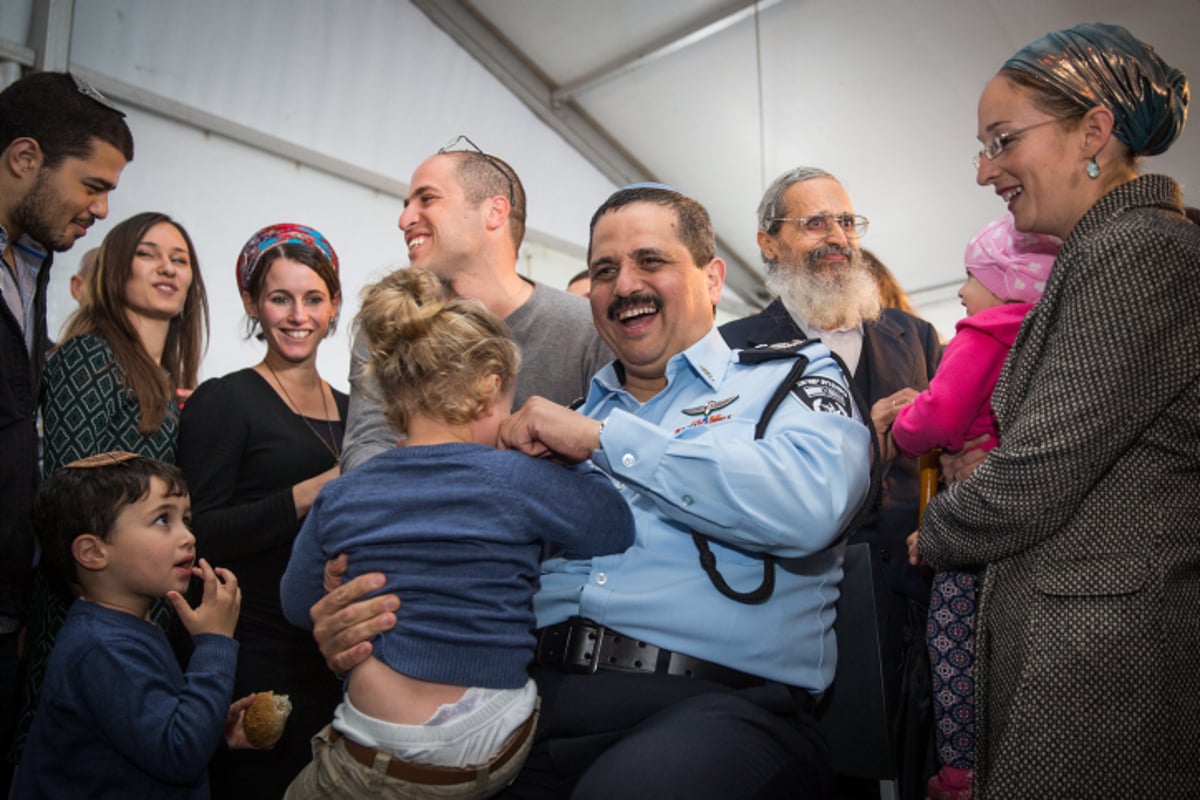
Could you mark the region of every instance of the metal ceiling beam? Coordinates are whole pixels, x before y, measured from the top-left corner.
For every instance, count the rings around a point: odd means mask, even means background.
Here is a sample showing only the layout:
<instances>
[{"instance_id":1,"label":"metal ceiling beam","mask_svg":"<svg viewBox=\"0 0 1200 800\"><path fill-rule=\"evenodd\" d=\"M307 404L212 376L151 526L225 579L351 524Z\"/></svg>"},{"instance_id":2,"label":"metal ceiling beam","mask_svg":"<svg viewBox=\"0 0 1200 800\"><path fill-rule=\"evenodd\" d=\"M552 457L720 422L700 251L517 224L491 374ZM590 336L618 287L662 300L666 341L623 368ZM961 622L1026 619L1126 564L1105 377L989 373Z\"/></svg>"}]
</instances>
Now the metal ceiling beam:
<instances>
[{"instance_id":1,"label":"metal ceiling beam","mask_svg":"<svg viewBox=\"0 0 1200 800\"><path fill-rule=\"evenodd\" d=\"M37 55L36 51L30 48L8 40L0 39L0 60L6 61L17 64L24 67L32 67L36 61Z\"/></svg>"},{"instance_id":2,"label":"metal ceiling beam","mask_svg":"<svg viewBox=\"0 0 1200 800\"><path fill-rule=\"evenodd\" d=\"M70 71L88 81L110 99L207 133L211 133L278 158L289 160L298 166L316 170L338 179L396 198L399 203L408 195L409 184L382 173L377 172L240 124L228 119L80 66L73 63ZM582 247L529 227L525 235L526 241L583 258ZM0 38L0 52L9 43Z\"/></svg>"},{"instance_id":3,"label":"metal ceiling beam","mask_svg":"<svg viewBox=\"0 0 1200 800\"><path fill-rule=\"evenodd\" d=\"M549 127L554 130L607 177L619 186L641 181L659 180L651 171L639 162L570 99L554 103L555 87L522 55L518 52L462 0L411 0L412 4L488 70ZM727 284L743 301L739 303L731 299L725 304L732 313L746 313L762 307L769 300L761 275L730 248L717 236L718 254L728 263Z\"/></svg>"},{"instance_id":4,"label":"metal ceiling beam","mask_svg":"<svg viewBox=\"0 0 1200 800\"><path fill-rule=\"evenodd\" d=\"M613 140L599 131L572 107L554 109L550 102L553 88L539 72L482 20L462 0L412 0L412 4L494 75L544 122L553 128L612 180L620 185L648 178L648 171Z\"/></svg>"},{"instance_id":5,"label":"metal ceiling beam","mask_svg":"<svg viewBox=\"0 0 1200 800\"><path fill-rule=\"evenodd\" d=\"M407 196L409 184L382 173L376 172L260 131L76 64L62 66L88 81L112 101L133 107L207 133L211 133L278 158L289 160L299 166L319 171L331 176L402 200ZM20 67L33 67L37 58L36 50L0 37L0 90L21 77ZM584 259L584 247L530 227L525 234L525 241ZM9 65L16 70L11 76L7 75Z\"/></svg>"},{"instance_id":6,"label":"metal ceiling beam","mask_svg":"<svg viewBox=\"0 0 1200 800\"><path fill-rule=\"evenodd\" d=\"M216 134L226 139L367 188L402 199L407 194L408 184L390 177L265 133L209 112L92 70L74 63L70 71L89 82L110 99L151 113L198 130Z\"/></svg>"},{"instance_id":7,"label":"metal ceiling beam","mask_svg":"<svg viewBox=\"0 0 1200 800\"><path fill-rule=\"evenodd\" d=\"M552 103L560 104L607 82L637 70L645 66L713 36L762 10L777 4L780 0L740 0L736 4L715 11L704 18L682 29L669 34L652 43L614 58L605 65L572 82L552 91Z\"/></svg>"},{"instance_id":8,"label":"metal ceiling beam","mask_svg":"<svg viewBox=\"0 0 1200 800\"><path fill-rule=\"evenodd\" d=\"M34 67L35 71L66 71L70 62L70 44L73 19L74 0L35 0L30 27L29 46L36 51Z\"/></svg>"}]
</instances>

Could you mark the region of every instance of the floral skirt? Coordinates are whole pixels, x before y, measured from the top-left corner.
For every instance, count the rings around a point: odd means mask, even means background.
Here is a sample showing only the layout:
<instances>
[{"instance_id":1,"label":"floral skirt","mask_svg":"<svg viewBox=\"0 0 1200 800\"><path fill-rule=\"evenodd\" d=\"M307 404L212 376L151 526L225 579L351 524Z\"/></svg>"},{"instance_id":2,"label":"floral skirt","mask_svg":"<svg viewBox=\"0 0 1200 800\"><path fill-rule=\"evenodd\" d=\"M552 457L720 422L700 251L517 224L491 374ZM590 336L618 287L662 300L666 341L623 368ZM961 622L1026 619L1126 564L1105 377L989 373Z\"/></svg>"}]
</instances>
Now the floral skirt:
<instances>
[{"instance_id":1,"label":"floral skirt","mask_svg":"<svg viewBox=\"0 0 1200 800\"><path fill-rule=\"evenodd\" d=\"M974 695L975 619L977 603L977 575L966 572L940 572L934 577L927 627L927 639L931 665L937 758L940 765L968 769L974 767Z\"/></svg>"}]
</instances>

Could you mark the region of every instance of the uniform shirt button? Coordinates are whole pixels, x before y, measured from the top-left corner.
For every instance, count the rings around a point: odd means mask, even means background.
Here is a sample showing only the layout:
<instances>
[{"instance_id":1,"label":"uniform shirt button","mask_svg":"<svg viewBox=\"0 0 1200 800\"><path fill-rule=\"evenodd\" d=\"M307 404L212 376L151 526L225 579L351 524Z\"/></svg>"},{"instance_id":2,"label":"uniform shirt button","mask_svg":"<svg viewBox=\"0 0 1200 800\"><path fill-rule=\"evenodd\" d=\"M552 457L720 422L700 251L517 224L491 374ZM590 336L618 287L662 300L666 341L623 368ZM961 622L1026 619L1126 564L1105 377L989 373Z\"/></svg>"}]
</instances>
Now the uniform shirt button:
<instances>
[{"instance_id":1,"label":"uniform shirt button","mask_svg":"<svg viewBox=\"0 0 1200 800\"><path fill-rule=\"evenodd\" d=\"M629 453L627 453L622 456L622 464L627 468L633 467L636 462L636 459L634 455Z\"/></svg>"},{"instance_id":2,"label":"uniform shirt button","mask_svg":"<svg viewBox=\"0 0 1200 800\"><path fill-rule=\"evenodd\" d=\"M606 573L600 572L595 576L595 580L598 585L605 585L607 581L607 577Z\"/></svg>"},{"instance_id":3,"label":"uniform shirt button","mask_svg":"<svg viewBox=\"0 0 1200 800\"><path fill-rule=\"evenodd\" d=\"M694 501L693 497L689 495L685 495L681 498L683 505L688 506L692 505Z\"/></svg>"}]
</instances>

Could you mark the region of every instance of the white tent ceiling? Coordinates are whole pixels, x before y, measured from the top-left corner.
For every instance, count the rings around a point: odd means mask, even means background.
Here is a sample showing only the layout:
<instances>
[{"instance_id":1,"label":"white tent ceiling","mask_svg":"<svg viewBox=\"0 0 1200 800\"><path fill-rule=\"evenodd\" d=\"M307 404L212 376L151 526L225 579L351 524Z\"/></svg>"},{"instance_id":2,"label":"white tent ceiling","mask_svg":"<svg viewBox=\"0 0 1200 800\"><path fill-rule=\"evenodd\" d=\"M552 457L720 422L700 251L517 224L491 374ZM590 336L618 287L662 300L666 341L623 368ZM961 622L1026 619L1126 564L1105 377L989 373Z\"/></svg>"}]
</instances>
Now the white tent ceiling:
<instances>
[{"instance_id":1,"label":"white tent ceiling","mask_svg":"<svg viewBox=\"0 0 1200 800\"><path fill-rule=\"evenodd\" d=\"M586 153L618 184L647 177L664 181L698 198L709 208L734 269L730 285L750 302L760 301L754 211L765 184L785 170L801 164L823 167L839 176L872 226L864 245L872 248L919 298L952 295L961 277L961 251L974 230L1004 210L996 196L975 186L970 156L977 151L975 110L980 89L1010 54L1042 33L1088 20L1122 24L1153 46L1170 63L1200 81L1200 3L1195 0L876 0L867 3L842 0L687 0L571 2L540 0L414 0L414 4ZM1200 204L1200 132L1195 121L1169 153L1146 163L1145 169L1166 172L1182 182L1190 204Z\"/></svg>"},{"instance_id":2,"label":"white tent ceiling","mask_svg":"<svg viewBox=\"0 0 1200 800\"><path fill-rule=\"evenodd\" d=\"M820 166L839 176L872 229L864 242L888 264L943 333L962 315L955 298L964 244L978 227L1004 210L997 197L973 184L977 97L983 85L1010 53L1047 31L1095 20L1124 24L1197 81L1200 75L1200 0L759 0L305 0L3 0L0 4L0 66L72 65L132 113L139 154L113 198L112 215L90 237L96 242L114 222L146 207L166 209L189 224L205 264L224 269L254 227L288 217L321 226L346 253L348 302L372 274L404 260L395 221L414 166L460 132L513 163L530 193L529 232L521 260L525 274L556 284L581 266L590 213L614 187L636 180L659 179L695 196L711 211L730 273L723 314L745 314L764 302L753 214L766 182L797 164ZM205 372L217 375L258 355L233 333L241 311L233 286L209 280L217 316ZM1200 203L1200 125L1195 119L1171 151L1144 166L1179 179L1192 206ZM69 311L65 270L59 269L50 306ZM321 355L344 360L344 350L326 347Z\"/></svg>"}]
</instances>

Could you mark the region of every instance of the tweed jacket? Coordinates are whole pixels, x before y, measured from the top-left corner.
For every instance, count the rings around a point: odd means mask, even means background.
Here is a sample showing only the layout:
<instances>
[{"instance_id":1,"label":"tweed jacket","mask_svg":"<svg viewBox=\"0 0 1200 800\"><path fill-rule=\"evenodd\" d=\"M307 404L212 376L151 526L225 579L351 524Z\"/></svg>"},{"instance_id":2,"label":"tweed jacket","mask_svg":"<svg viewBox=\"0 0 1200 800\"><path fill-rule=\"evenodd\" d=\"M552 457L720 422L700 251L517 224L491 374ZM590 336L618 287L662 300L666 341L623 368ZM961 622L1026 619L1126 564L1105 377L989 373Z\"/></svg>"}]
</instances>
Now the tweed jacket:
<instances>
[{"instance_id":1,"label":"tweed jacket","mask_svg":"<svg viewBox=\"0 0 1200 800\"><path fill-rule=\"evenodd\" d=\"M1169 178L1150 174L1120 186L1098 201L1077 224L1061 250L1044 296L1025 320L992 396L1001 442L971 477L937 496L926 511L920 538L921 553L937 569L984 567L977 625L977 798L1200 798L1200 437L1200 228L1182 216L1180 190Z\"/></svg>"}]
</instances>

